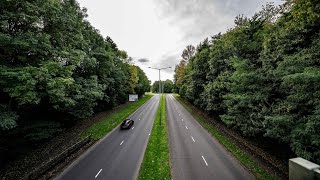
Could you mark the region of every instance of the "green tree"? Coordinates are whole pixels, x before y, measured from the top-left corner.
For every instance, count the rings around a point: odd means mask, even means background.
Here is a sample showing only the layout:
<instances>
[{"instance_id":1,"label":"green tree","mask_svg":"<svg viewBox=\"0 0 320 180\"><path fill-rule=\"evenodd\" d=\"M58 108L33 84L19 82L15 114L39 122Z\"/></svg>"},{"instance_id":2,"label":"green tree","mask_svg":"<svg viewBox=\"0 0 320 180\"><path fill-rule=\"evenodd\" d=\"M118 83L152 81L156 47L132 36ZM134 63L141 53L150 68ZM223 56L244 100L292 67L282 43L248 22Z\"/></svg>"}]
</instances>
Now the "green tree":
<instances>
[{"instance_id":1,"label":"green tree","mask_svg":"<svg viewBox=\"0 0 320 180\"><path fill-rule=\"evenodd\" d=\"M207 83L207 75L209 68L209 63L208 65L210 51L209 46L210 45L208 39L205 39L203 42L198 45L197 49L197 53L189 60L188 67L188 78L186 82L187 86L186 94L186 98L188 99L196 105L198 106L202 105L200 94L203 93L204 87Z\"/></svg>"},{"instance_id":2,"label":"green tree","mask_svg":"<svg viewBox=\"0 0 320 180\"><path fill-rule=\"evenodd\" d=\"M319 77L320 68L319 61L320 52L319 48L320 33L319 29L320 15L320 3L316 1L306 0L294 2L288 2L291 9L282 16L278 21L268 40L269 41L264 52L265 57L274 61L267 61L269 73L277 77L277 87L276 91L279 95L272 108L272 114L266 117L267 136L275 138L285 142L289 143L292 148L298 155L316 162L320 162L319 112Z\"/></svg>"},{"instance_id":3,"label":"green tree","mask_svg":"<svg viewBox=\"0 0 320 180\"><path fill-rule=\"evenodd\" d=\"M235 20L235 27L231 28L226 33L213 36L210 42L203 47L203 42L199 45L194 55L187 61L182 61L176 67L174 79L180 95L213 115L221 117L222 122L248 136L273 138L275 141L287 143L296 154L319 163L320 159L319 113L320 104L319 77L320 67L319 63L320 21L320 2L312 0L288 1L279 7L268 4L252 17L237 16Z\"/></svg>"},{"instance_id":4,"label":"green tree","mask_svg":"<svg viewBox=\"0 0 320 180\"><path fill-rule=\"evenodd\" d=\"M172 81L168 79L165 81L161 81L160 85L161 89L161 92L164 93L172 93L174 90L174 85ZM159 92L159 81L155 81L152 85L152 92L157 93Z\"/></svg>"},{"instance_id":5,"label":"green tree","mask_svg":"<svg viewBox=\"0 0 320 180\"><path fill-rule=\"evenodd\" d=\"M143 71L138 67L129 64L127 53L119 49L113 40L109 37L104 38L89 22L83 19L87 16L85 8L81 9L75 0L48 0L42 1L38 0L26 1L19 0L15 1L4 0L0 2L0 107L0 132L6 132L6 135L14 134L36 140L49 138L61 128L68 126L77 120L91 116L94 112L109 109L127 100L127 94L135 92L142 94L149 89L149 81ZM45 114L45 117L40 114Z\"/></svg>"},{"instance_id":6,"label":"green tree","mask_svg":"<svg viewBox=\"0 0 320 180\"><path fill-rule=\"evenodd\" d=\"M137 86L135 89L135 91L139 96L139 97L143 95L146 92L150 91L150 81L146 75L142 70L142 69L137 66L138 72L138 76L139 78Z\"/></svg>"}]
</instances>

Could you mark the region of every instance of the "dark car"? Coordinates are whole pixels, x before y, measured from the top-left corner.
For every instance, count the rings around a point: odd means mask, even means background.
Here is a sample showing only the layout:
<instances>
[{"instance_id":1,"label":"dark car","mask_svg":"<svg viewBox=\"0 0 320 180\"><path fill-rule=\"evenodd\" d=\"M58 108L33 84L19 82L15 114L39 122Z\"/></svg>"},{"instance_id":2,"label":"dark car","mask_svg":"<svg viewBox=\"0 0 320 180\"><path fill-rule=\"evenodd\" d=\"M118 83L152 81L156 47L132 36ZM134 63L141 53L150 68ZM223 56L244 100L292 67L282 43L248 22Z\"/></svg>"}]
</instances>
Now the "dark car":
<instances>
[{"instance_id":1,"label":"dark car","mask_svg":"<svg viewBox=\"0 0 320 180\"><path fill-rule=\"evenodd\" d=\"M131 128L134 124L134 121L131 119L126 119L121 123L120 128L123 129L127 129Z\"/></svg>"}]
</instances>

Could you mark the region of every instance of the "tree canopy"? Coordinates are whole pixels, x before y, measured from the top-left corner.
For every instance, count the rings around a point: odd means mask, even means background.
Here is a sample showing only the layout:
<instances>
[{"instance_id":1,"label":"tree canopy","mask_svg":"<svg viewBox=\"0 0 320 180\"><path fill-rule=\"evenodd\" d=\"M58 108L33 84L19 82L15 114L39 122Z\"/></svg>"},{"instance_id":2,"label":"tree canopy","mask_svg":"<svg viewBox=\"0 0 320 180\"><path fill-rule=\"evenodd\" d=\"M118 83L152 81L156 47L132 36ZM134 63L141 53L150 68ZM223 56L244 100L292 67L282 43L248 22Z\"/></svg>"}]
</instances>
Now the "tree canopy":
<instances>
[{"instance_id":1,"label":"tree canopy","mask_svg":"<svg viewBox=\"0 0 320 180\"><path fill-rule=\"evenodd\" d=\"M164 93L173 93L175 88L173 82L171 80L167 79L166 81L162 81L160 82L161 92ZM159 92L159 81L155 81L152 85L152 92L157 93Z\"/></svg>"},{"instance_id":2,"label":"tree canopy","mask_svg":"<svg viewBox=\"0 0 320 180\"><path fill-rule=\"evenodd\" d=\"M181 96L210 114L220 117L221 121L231 128L233 128L250 137L267 137L283 143L287 143L297 155L320 163L320 48L320 2L312 0L306 0L294 1L288 0L278 8L269 3L252 17L237 16L235 20L235 26L225 33L212 36L210 40L206 39L198 45L195 52L186 63L184 59L176 66L175 75L175 84Z\"/></svg>"},{"instance_id":3,"label":"tree canopy","mask_svg":"<svg viewBox=\"0 0 320 180\"><path fill-rule=\"evenodd\" d=\"M86 9L81 9L75 0L17 0L13 1L3 0L0 5L0 133L7 133L18 132L25 138L31 140L39 140L51 137L51 135L72 122L79 119L88 117L97 111L109 109L121 103L126 102L129 93L143 94L150 89L150 82L145 74L140 68L129 63L130 59L125 51L119 50L114 41L109 37L104 38L86 19Z\"/></svg>"}]
</instances>

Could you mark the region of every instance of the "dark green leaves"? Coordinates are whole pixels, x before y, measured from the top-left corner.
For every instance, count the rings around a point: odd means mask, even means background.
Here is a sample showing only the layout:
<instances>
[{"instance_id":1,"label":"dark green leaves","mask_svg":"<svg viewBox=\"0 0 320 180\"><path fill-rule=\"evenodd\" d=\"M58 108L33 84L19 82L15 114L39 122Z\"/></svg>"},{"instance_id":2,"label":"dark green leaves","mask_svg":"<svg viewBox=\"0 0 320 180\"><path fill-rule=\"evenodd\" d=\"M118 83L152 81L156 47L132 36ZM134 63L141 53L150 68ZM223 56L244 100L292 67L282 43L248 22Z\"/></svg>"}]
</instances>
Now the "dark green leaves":
<instances>
[{"instance_id":1,"label":"dark green leaves","mask_svg":"<svg viewBox=\"0 0 320 180\"><path fill-rule=\"evenodd\" d=\"M138 67L127 63L128 56L126 52L120 50L110 37L105 38L83 18L87 17L85 9L81 9L75 0L48 0L44 1L40 0L25 1L19 0L13 1L5 0L0 2L0 103L1 110L0 131L17 127L16 132L22 131L26 127L30 127L30 134L28 138L34 140L51 137L60 126L69 125L71 121L91 116L94 112L109 109L126 101L129 93L137 93L141 96L150 89L150 83L144 72ZM45 114L51 117L45 117L41 114Z\"/></svg>"},{"instance_id":2,"label":"dark green leaves","mask_svg":"<svg viewBox=\"0 0 320 180\"><path fill-rule=\"evenodd\" d=\"M175 82L180 91L180 95L210 113L220 117L223 122L230 127L238 130L247 136L272 138L277 141L289 144L297 155L320 163L320 115L320 60L320 2L311 0L302 0L300 1L288 1L281 7L274 7L270 3L251 18L239 16L235 20L236 26L225 33L213 36L211 42L201 42L194 56L189 60L187 65L181 63L176 67ZM181 74L180 69L186 70Z\"/></svg>"}]
</instances>

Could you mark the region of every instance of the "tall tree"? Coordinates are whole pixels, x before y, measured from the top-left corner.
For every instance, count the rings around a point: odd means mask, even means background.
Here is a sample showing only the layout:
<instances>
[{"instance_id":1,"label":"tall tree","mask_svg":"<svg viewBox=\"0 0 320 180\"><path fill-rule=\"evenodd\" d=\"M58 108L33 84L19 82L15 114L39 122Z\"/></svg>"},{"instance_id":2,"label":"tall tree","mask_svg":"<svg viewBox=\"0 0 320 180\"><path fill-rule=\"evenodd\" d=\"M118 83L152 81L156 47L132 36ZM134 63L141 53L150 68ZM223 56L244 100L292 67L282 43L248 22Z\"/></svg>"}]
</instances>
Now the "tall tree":
<instances>
[{"instance_id":1,"label":"tall tree","mask_svg":"<svg viewBox=\"0 0 320 180\"><path fill-rule=\"evenodd\" d=\"M184 61L180 61L180 63L179 64L175 66L174 82L177 88L180 89L180 88L184 82L185 80L186 67L186 63Z\"/></svg>"},{"instance_id":2,"label":"tall tree","mask_svg":"<svg viewBox=\"0 0 320 180\"><path fill-rule=\"evenodd\" d=\"M183 51L182 55L181 56L183 61L185 61L185 63L188 63L191 58L192 58L195 53L195 47L191 45L188 45Z\"/></svg>"},{"instance_id":3,"label":"tall tree","mask_svg":"<svg viewBox=\"0 0 320 180\"><path fill-rule=\"evenodd\" d=\"M209 45L203 46L204 42L199 44L194 55L185 57L191 57L187 61L183 60L185 66L177 65L175 72L175 83L179 89L180 95L221 120L231 128L236 129L247 136L272 138L278 142L287 143L297 155L320 163L319 109L320 69L319 59L320 53L319 49L320 35L320 2L312 0L293 1L289 0L277 8L270 3L265 6L251 18L240 15L235 18L235 27L229 29L226 33L213 36ZM183 76L178 74L181 67L184 67Z\"/></svg>"},{"instance_id":4,"label":"tall tree","mask_svg":"<svg viewBox=\"0 0 320 180\"><path fill-rule=\"evenodd\" d=\"M200 95L203 91L204 87L207 83L207 75L209 68L209 63L208 65L209 59L210 50L209 47L210 45L207 37L203 42L198 45L197 49L197 53L189 60L188 69L189 70L188 75L188 79L186 83L187 84L186 97L187 98L196 105L199 106L202 104L200 97Z\"/></svg>"},{"instance_id":5,"label":"tall tree","mask_svg":"<svg viewBox=\"0 0 320 180\"><path fill-rule=\"evenodd\" d=\"M172 93L174 90L174 85L172 81L168 79L165 81L161 81L161 86L160 84L161 90L161 92L164 93ZM152 92L157 93L159 92L159 81L155 81L152 85Z\"/></svg>"},{"instance_id":6,"label":"tall tree","mask_svg":"<svg viewBox=\"0 0 320 180\"><path fill-rule=\"evenodd\" d=\"M128 56L126 52L120 50L110 37L105 38L84 18L87 17L86 9L81 9L75 0L55 0L9 1L0 1L0 113L0 132L10 136L9 129L16 129L12 132L18 133L20 137L37 141L49 138L61 128L66 127L79 119L92 115L95 111L108 109L126 101L128 93L136 91L141 94L149 90L150 83L145 74L141 69L126 62Z\"/></svg>"}]
</instances>

